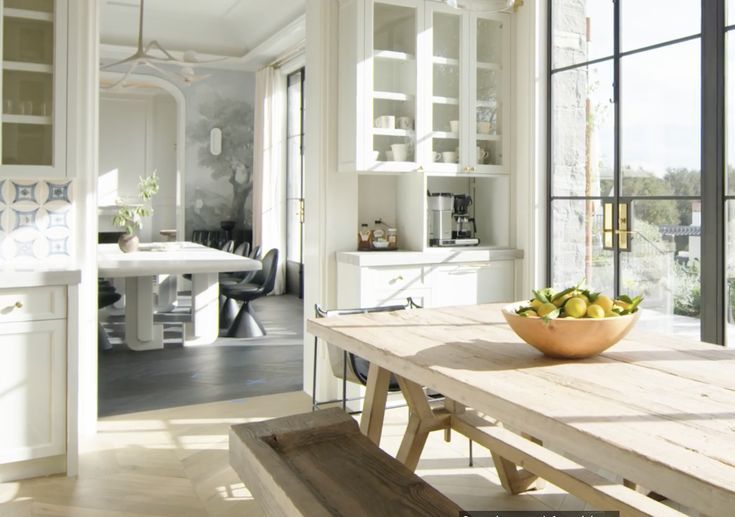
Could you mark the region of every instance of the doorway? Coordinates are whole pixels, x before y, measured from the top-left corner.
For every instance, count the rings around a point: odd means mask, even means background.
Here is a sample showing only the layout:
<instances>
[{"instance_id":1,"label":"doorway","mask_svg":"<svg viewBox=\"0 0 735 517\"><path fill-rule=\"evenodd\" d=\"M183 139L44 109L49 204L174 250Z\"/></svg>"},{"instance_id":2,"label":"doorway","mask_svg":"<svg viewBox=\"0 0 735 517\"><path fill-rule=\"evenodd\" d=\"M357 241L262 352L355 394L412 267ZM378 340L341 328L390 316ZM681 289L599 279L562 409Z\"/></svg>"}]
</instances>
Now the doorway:
<instances>
[{"instance_id":1,"label":"doorway","mask_svg":"<svg viewBox=\"0 0 735 517\"><path fill-rule=\"evenodd\" d=\"M287 293L298 295L299 299L303 299L304 282L303 277L303 241L304 207L303 189L304 169L304 103L305 70L303 67L287 75L287 187L286 193L287 227L286 274Z\"/></svg>"}]
</instances>

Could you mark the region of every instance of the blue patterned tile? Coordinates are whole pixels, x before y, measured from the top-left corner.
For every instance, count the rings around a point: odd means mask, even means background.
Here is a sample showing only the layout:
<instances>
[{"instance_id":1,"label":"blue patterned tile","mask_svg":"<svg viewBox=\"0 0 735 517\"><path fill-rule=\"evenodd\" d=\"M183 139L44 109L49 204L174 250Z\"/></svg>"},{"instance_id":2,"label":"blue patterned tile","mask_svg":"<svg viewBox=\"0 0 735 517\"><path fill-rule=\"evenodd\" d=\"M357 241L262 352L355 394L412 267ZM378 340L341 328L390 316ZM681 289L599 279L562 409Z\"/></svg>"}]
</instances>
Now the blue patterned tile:
<instances>
[{"instance_id":1,"label":"blue patterned tile","mask_svg":"<svg viewBox=\"0 0 735 517\"><path fill-rule=\"evenodd\" d=\"M59 183L47 182L48 190L48 196L46 202L47 203L55 201L62 201L71 204L70 194L70 190L71 182Z\"/></svg>"},{"instance_id":2,"label":"blue patterned tile","mask_svg":"<svg viewBox=\"0 0 735 517\"><path fill-rule=\"evenodd\" d=\"M56 238L47 238L48 244L48 252L49 256L54 255L69 256L69 237L54 239Z\"/></svg>"},{"instance_id":3,"label":"blue patterned tile","mask_svg":"<svg viewBox=\"0 0 735 517\"><path fill-rule=\"evenodd\" d=\"M34 240L22 241L15 241L15 257L35 257L34 249L35 239Z\"/></svg>"},{"instance_id":4,"label":"blue patterned tile","mask_svg":"<svg viewBox=\"0 0 735 517\"><path fill-rule=\"evenodd\" d=\"M48 216L48 228L69 228L68 218L69 210L47 210Z\"/></svg>"},{"instance_id":5,"label":"blue patterned tile","mask_svg":"<svg viewBox=\"0 0 735 517\"><path fill-rule=\"evenodd\" d=\"M38 229L36 222L37 213L39 209L37 208L30 210L22 210L12 209L15 214L15 224L13 228L15 230L21 228L27 228Z\"/></svg>"},{"instance_id":6,"label":"blue patterned tile","mask_svg":"<svg viewBox=\"0 0 735 517\"><path fill-rule=\"evenodd\" d=\"M22 201L29 201L37 203L36 194L37 183L25 184L22 183L12 182L14 189L14 203Z\"/></svg>"}]
</instances>

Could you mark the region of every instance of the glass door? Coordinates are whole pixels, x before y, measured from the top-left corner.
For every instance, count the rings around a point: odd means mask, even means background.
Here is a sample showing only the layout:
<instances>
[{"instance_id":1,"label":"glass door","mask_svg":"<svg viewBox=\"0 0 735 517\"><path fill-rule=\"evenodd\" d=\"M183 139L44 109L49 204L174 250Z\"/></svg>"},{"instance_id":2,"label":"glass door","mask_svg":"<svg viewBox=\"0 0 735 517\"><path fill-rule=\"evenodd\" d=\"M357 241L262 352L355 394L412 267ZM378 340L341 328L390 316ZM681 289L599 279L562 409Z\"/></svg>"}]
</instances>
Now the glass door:
<instances>
[{"instance_id":1,"label":"glass door","mask_svg":"<svg viewBox=\"0 0 735 517\"><path fill-rule=\"evenodd\" d=\"M301 68L287 76L287 187L286 191L287 217L286 279L287 291L303 299L303 235L304 213L303 185L304 171L304 104L305 69Z\"/></svg>"},{"instance_id":2,"label":"glass door","mask_svg":"<svg viewBox=\"0 0 735 517\"><path fill-rule=\"evenodd\" d=\"M507 98L507 79L505 57L507 51L505 23L502 18L498 18L479 15L473 15L471 20L473 46L471 50L471 68L470 72L471 90L471 103L474 107L473 120L470 120L467 172L490 173L503 172L505 148L502 131L504 114L503 99Z\"/></svg>"},{"instance_id":3,"label":"glass door","mask_svg":"<svg viewBox=\"0 0 735 517\"><path fill-rule=\"evenodd\" d=\"M618 294L644 295L644 310L640 328L700 338L701 136L701 21L698 1L670 11L662 0L642 3L626 0L615 2L552 0L550 128L549 275L554 286L574 285L583 279L594 289ZM657 23L665 9L670 23Z\"/></svg>"},{"instance_id":4,"label":"glass door","mask_svg":"<svg viewBox=\"0 0 735 517\"><path fill-rule=\"evenodd\" d=\"M426 94L430 98L429 123L431 130L431 150L432 172L456 173L461 171L463 144L467 137L464 116L467 112L466 84L467 70L465 60L465 36L467 27L466 18L459 10L437 4L428 7L427 17L431 28L432 51L430 56L431 62L428 67L432 76L425 83L430 90Z\"/></svg>"},{"instance_id":5,"label":"glass door","mask_svg":"<svg viewBox=\"0 0 735 517\"><path fill-rule=\"evenodd\" d=\"M372 41L372 75L372 113L371 148L368 152L367 169L397 172L417 170L417 142L416 135L418 106L417 73L417 40L421 15L419 3L402 0L384 0L373 4L373 30L369 37Z\"/></svg>"},{"instance_id":6,"label":"glass door","mask_svg":"<svg viewBox=\"0 0 735 517\"><path fill-rule=\"evenodd\" d=\"M50 169L61 164L64 145L59 131L55 131L55 125L62 117L65 102L57 98L63 86L59 72L64 66L59 60L64 59L65 47L57 29L62 13L56 11L54 0L5 0L3 4L2 73L2 150L1 159L4 174L23 174L23 166L44 167ZM36 169L36 173L55 176L55 174Z\"/></svg>"}]
</instances>

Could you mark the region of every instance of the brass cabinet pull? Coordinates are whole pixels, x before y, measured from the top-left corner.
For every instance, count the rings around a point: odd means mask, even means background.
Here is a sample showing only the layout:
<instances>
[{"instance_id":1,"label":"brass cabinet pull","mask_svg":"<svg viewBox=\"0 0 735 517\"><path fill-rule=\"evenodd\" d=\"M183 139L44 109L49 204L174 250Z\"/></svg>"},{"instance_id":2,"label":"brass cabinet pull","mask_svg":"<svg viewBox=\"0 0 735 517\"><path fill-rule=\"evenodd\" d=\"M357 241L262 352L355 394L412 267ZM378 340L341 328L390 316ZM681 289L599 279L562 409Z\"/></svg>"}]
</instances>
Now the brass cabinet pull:
<instances>
[{"instance_id":1,"label":"brass cabinet pull","mask_svg":"<svg viewBox=\"0 0 735 517\"><path fill-rule=\"evenodd\" d=\"M23 308L23 303L20 301L16 301L14 305L15 307L15 308L19 309Z\"/></svg>"}]
</instances>

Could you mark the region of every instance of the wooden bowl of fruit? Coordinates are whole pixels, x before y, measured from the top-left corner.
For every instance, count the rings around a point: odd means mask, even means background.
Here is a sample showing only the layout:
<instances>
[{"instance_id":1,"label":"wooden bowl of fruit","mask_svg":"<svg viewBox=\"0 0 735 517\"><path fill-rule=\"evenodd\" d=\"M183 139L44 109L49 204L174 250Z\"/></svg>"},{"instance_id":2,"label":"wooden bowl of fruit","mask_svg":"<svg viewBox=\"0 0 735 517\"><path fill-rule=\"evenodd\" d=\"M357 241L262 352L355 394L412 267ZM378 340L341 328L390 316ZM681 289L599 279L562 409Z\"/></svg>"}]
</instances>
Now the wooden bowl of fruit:
<instances>
[{"instance_id":1,"label":"wooden bowl of fruit","mask_svg":"<svg viewBox=\"0 0 735 517\"><path fill-rule=\"evenodd\" d=\"M557 292L550 288L541 289L533 292L533 298L511 304L503 308L502 313L513 331L526 342L548 356L556 358L579 359L594 356L609 348L627 335L640 316L639 305L642 299L639 295L635 297L621 296L616 299L578 287L573 287Z\"/></svg>"}]
</instances>

